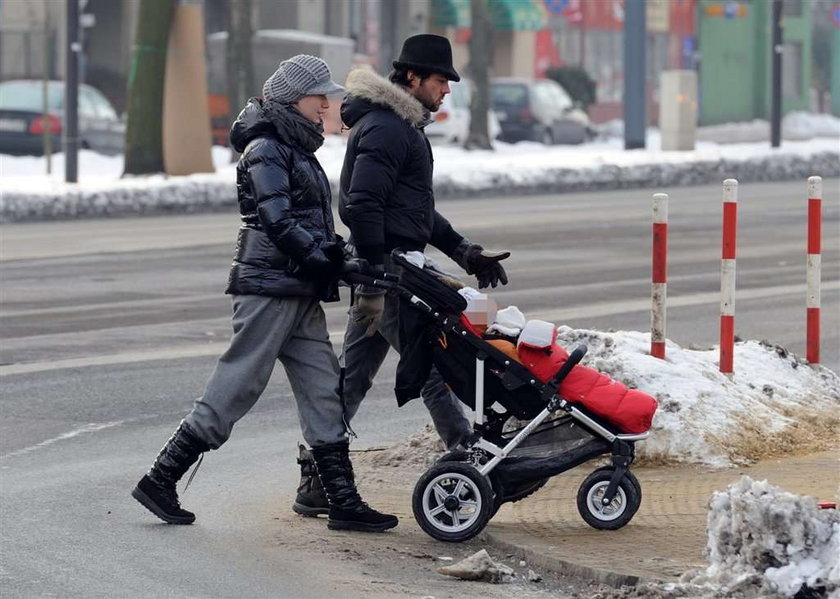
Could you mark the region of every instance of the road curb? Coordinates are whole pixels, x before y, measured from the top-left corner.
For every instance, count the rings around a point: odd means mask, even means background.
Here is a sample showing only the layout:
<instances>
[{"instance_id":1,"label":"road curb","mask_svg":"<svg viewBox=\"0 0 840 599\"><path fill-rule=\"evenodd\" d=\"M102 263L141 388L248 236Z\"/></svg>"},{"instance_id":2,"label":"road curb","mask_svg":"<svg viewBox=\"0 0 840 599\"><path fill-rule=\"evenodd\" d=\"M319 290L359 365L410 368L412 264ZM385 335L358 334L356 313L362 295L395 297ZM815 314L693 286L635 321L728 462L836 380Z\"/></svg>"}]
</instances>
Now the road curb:
<instances>
[{"instance_id":1,"label":"road curb","mask_svg":"<svg viewBox=\"0 0 840 599\"><path fill-rule=\"evenodd\" d=\"M483 533L487 543L496 549L523 559L527 562L541 568L561 575L584 579L617 588L624 586L633 586L650 582L657 583L668 582L663 580L647 578L615 572L605 569L594 568L558 558L547 556L526 546L503 540L495 534L488 532Z\"/></svg>"}]
</instances>

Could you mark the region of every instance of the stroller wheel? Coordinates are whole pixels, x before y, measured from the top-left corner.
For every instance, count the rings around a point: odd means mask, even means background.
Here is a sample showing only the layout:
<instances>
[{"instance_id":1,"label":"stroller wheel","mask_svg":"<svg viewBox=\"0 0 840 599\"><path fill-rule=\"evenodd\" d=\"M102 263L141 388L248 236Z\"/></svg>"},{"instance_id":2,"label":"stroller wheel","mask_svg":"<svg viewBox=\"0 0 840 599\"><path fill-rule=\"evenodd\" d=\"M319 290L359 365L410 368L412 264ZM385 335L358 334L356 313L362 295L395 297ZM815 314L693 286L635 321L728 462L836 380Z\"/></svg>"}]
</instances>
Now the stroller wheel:
<instances>
[{"instance_id":1,"label":"stroller wheel","mask_svg":"<svg viewBox=\"0 0 840 599\"><path fill-rule=\"evenodd\" d=\"M599 469L590 474L580 486L577 496L577 504L578 510L584 520L594 528L602 530L615 530L625 526L633 517L641 504L641 495L637 480L626 475L621 479L615 496L612 502L605 506L601 501L611 480L613 469L608 467Z\"/></svg>"},{"instance_id":2,"label":"stroller wheel","mask_svg":"<svg viewBox=\"0 0 840 599\"><path fill-rule=\"evenodd\" d=\"M418 481L413 492L412 505L415 518L422 529L435 539L450 542L460 542L470 539L483 530L493 513L494 501L494 494L489 480L475 469L472 465L460 462L439 462L431 467Z\"/></svg>"},{"instance_id":3,"label":"stroller wheel","mask_svg":"<svg viewBox=\"0 0 840 599\"><path fill-rule=\"evenodd\" d=\"M633 472L628 470L625 474L624 478L629 480L635 488L638 495L639 501L639 505L635 507L637 510L640 505L643 497L641 485L638 479ZM613 470L615 469L611 466L605 466L600 468L593 472L593 474L596 472L608 472L611 478Z\"/></svg>"}]
</instances>

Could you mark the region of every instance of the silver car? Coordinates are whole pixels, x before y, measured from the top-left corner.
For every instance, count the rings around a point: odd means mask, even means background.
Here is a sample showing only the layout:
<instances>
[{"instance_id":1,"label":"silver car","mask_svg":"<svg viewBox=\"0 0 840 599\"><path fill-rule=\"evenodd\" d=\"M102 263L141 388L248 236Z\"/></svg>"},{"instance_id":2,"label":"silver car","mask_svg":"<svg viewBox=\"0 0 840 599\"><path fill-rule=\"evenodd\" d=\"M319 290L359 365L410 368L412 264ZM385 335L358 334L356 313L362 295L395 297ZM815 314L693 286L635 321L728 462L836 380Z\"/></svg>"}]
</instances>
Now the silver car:
<instances>
[{"instance_id":1,"label":"silver car","mask_svg":"<svg viewBox=\"0 0 840 599\"><path fill-rule=\"evenodd\" d=\"M64 82L51 80L47 85L47 114L43 113L44 99L44 83L39 80L12 80L0 83L0 153L19 155L44 155L44 130L50 133L53 152L61 151L61 137L64 125ZM109 101L96 89L83 83L79 88L78 110L79 116L79 143L81 148L108 154L117 154L124 151L125 125Z\"/></svg>"},{"instance_id":2,"label":"silver car","mask_svg":"<svg viewBox=\"0 0 840 599\"><path fill-rule=\"evenodd\" d=\"M558 82L548 79L506 78L494 78L491 83L491 103L499 119L502 130L501 140L508 142L513 142L529 140L543 143L547 145L558 144L580 144L594 136L594 131L587 115L575 105L563 87Z\"/></svg>"}]
</instances>

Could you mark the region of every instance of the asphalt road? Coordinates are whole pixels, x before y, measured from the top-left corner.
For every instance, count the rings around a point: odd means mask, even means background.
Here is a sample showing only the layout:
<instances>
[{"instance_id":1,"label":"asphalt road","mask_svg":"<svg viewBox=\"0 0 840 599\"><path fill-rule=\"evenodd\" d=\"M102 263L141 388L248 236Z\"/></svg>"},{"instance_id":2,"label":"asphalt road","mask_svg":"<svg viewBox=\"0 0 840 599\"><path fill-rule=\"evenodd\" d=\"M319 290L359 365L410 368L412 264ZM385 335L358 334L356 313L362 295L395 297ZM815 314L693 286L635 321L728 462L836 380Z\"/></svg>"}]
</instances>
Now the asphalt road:
<instances>
[{"instance_id":1,"label":"asphalt road","mask_svg":"<svg viewBox=\"0 0 840 599\"><path fill-rule=\"evenodd\" d=\"M200 514L201 527L162 527L128 498L129 491L201 389L229 335L230 302L223 294L238 224L234 213L7 225L0 227L0 479L0 510L4 540L0 548L0 596L323 596L336 592L334 580L346 574L336 565L333 580L299 576L302 555L283 550L282 532L265 525L279 508L277 497L295 487L293 451L299 437L289 388L279 368L262 402L240 422L224 451L210 453L186 496L186 504ZM651 195L656 189L561 195L444 201L438 207L462 233L485 246L513 251L506 264L511 283L492 294L499 306L516 305L527 315L578 328L649 330ZM806 194L804 182L742 185L739 206L736 332L743 339L765 339L804 355L805 319ZM721 190L718 185L671 189L667 337L683 346L709 347L717 342L720 287ZM822 273L822 363L840 371L840 181L825 180ZM389 361L354 424L360 447L393 442L419 429L427 418L418 401L398 410L391 397L394 360ZM328 325L336 345L341 342L347 299L327 307Z\"/></svg>"}]
</instances>

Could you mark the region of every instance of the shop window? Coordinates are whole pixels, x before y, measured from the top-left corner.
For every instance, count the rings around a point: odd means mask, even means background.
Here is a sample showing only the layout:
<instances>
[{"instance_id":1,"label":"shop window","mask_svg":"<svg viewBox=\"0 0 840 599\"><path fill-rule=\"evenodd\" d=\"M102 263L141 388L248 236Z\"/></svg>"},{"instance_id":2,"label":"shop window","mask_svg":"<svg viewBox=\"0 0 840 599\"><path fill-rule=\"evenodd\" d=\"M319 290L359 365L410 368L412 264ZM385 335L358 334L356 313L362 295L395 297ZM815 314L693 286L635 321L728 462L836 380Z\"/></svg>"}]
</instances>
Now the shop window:
<instances>
[{"instance_id":1,"label":"shop window","mask_svg":"<svg viewBox=\"0 0 840 599\"><path fill-rule=\"evenodd\" d=\"M802 16L802 0L783 0L783 15L785 16L798 17Z\"/></svg>"}]
</instances>

